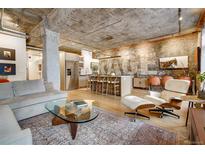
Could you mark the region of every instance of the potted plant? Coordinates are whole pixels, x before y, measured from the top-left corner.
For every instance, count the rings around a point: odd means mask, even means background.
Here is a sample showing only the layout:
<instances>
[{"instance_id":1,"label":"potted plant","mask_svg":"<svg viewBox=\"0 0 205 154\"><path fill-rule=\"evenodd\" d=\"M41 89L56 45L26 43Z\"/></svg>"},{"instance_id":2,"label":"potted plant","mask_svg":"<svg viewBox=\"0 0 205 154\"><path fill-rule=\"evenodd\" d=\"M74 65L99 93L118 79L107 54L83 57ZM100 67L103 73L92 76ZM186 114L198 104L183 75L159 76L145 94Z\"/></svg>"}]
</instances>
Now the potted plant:
<instances>
[{"instance_id":1,"label":"potted plant","mask_svg":"<svg viewBox=\"0 0 205 154\"><path fill-rule=\"evenodd\" d=\"M205 72L203 72L203 73L199 75L198 79L200 80L201 84L201 85L200 89L198 93L198 97L201 98L205 99L205 81L204 83L205 77Z\"/></svg>"}]
</instances>

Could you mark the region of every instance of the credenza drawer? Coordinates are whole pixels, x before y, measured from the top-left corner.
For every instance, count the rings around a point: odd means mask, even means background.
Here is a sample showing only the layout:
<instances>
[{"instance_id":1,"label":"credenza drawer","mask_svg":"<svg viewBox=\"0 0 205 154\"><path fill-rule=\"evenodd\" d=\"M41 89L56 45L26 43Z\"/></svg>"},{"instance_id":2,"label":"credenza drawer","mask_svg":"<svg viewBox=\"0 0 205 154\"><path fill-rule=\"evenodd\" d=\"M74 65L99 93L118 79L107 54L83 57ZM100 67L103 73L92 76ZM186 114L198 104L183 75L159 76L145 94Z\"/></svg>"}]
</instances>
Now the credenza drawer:
<instances>
[{"instance_id":1,"label":"credenza drawer","mask_svg":"<svg viewBox=\"0 0 205 154\"><path fill-rule=\"evenodd\" d=\"M148 88L148 85L147 78L134 78L134 82L133 86L136 88Z\"/></svg>"}]
</instances>

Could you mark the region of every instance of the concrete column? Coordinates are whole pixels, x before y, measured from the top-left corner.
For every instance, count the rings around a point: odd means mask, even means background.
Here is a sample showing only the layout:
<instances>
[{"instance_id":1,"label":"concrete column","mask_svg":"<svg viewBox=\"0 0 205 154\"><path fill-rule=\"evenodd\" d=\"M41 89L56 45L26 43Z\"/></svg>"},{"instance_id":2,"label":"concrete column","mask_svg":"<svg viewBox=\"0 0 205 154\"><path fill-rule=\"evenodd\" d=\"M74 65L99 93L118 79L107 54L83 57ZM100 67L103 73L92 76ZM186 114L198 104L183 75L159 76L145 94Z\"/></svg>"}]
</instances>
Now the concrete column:
<instances>
[{"instance_id":1,"label":"concrete column","mask_svg":"<svg viewBox=\"0 0 205 154\"><path fill-rule=\"evenodd\" d=\"M43 32L43 48L44 46L43 53L43 78L45 81L52 82L55 89L59 90L60 88L60 61L58 49L59 39L59 33L57 33L48 29L44 27Z\"/></svg>"},{"instance_id":2,"label":"concrete column","mask_svg":"<svg viewBox=\"0 0 205 154\"><path fill-rule=\"evenodd\" d=\"M200 38L202 38L201 45L201 72L205 72L205 26L202 31L202 35L201 33L202 37Z\"/></svg>"}]
</instances>

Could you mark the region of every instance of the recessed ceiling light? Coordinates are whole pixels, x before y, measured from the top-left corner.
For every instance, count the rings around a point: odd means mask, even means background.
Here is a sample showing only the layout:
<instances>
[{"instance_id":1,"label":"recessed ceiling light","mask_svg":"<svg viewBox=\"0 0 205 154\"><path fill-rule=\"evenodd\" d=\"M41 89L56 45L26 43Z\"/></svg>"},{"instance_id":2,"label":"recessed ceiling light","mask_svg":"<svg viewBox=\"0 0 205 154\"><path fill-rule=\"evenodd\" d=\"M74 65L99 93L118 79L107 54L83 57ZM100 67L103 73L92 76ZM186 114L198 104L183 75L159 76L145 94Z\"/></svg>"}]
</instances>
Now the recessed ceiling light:
<instances>
[{"instance_id":1,"label":"recessed ceiling light","mask_svg":"<svg viewBox=\"0 0 205 154\"><path fill-rule=\"evenodd\" d=\"M183 17L179 17L179 20L182 21L183 19Z\"/></svg>"},{"instance_id":2,"label":"recessed ceiling light","mask_svg":"<svg viewBox=\"0 0 205 154\"><path fill-rule=\"evenodd\" d=\"M15 27L19 27L19 24L15 23L14 24Z\"/></svg>"},{"instance_id":3,"label":"recessed ceiling light","mask_svg":"<svg viewBox=\"0 0 205 154\"><path fill-rule=\"evenodd\" d=\"M102 39L108 41L113 39L113 36L108 35L104 38Z\"/></svg>"}]
</instances>

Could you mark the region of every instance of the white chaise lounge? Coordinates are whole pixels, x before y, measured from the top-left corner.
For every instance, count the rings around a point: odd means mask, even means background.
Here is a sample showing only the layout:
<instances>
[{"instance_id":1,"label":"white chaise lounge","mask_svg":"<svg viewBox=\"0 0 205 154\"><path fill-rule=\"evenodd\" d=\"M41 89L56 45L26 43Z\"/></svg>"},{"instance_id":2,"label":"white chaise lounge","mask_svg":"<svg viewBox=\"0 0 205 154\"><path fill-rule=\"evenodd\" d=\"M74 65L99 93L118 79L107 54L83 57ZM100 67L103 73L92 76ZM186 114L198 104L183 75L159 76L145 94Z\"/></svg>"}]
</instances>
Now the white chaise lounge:
<instances>
[{"instance_id":1,"label":"white chaise lounge","mask_svg":"<svg viewBox=\"0 0 205 154\"><path fill-rule=\"evenodd\" d=\"M173 116L177 116L179 119L179 116L173 113L172 110L163 108L163 107L160 108L161 105L169 103L171 99L179 99L181 102L180 98L181 96L185 96L188 91L190 83L189 81L185 80L173 79L171 79L167 81L165 85L165 88L161 93L153 91L150 91L150 95L147 95L143 98L142 98L135 96L131 96L131 95L123 97L121 101L124 105L133 110L135 112L125 112L125 114L129 114L136 115L148 118L149 120L149 116L139 113L139 109L146 108L152 108L156 106L158 107L154 109L150 109L151 113L153 111L161 113L161 117L166 114L169 114Z\"/></svg>"},{"instance_id":2,"label":"white chaise lounge","mask_svg":"<svg viewBox=\"0 0 205 154\"><path fill-rule=\"evenodd\" d=\"M151 102L147 100L136 96L128 95L124 97L121 100L122 104L123 104L129 108L133 110L133 112L126 112L123 114L127 115L131 115L144 117L150 119L150 117L149 116L139 112L140 109L149 108L151 108L156 107L154 106L156 105Z\"/></svg>"},{"instance_id":3,"label":"white chaise lounge","mask_svg":"<svg viewBox=\"0 0 205 154\"><path fill-rule=\"evenodd\" d=\"M156 112L160 113L160 114L161 119L164 115L168 115L180 118L180 116L174 113L173 114L173 109L179 110L182 107L180 107L182 100L181 101L181 96L185 96L188 92L190 85L190 81L187 80L171 79L165 83L165 88L161 93L157 92L150 91L150 95L145 96L145 99L150 101L154 103L154 104L158 107L154 109L150 109L150 112ZM174 99L174 103L172 103L173 101Z\"/></svg>"}]
</instances>

